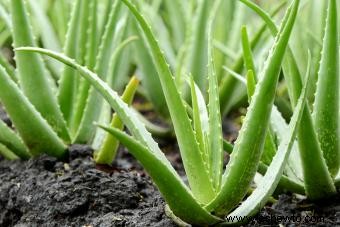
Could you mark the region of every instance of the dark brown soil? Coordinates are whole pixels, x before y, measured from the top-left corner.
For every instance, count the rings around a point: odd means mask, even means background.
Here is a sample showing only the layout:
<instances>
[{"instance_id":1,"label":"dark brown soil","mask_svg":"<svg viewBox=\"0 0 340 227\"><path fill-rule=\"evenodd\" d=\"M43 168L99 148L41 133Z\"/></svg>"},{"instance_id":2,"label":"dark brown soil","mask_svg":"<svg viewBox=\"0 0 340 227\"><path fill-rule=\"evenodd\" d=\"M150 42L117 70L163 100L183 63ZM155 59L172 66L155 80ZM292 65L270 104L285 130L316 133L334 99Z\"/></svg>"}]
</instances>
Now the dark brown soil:
<instances>
[{"instance_id":1,"label":"dark brown soil","mask_svg":"<svg viewBox=\"0 0 340 227\"><path fill-rule=\"evenodd\" d=\"M0 226L100 226L177 226L164 213L164 202L159 193L137 163L126 152L121 150L120 157L115 163L115 168L104 168L105 172L96 168L91 157L91 150L87 146L73 145L70 150L70 157L69 162L60 162L53 158L44 156L26 162L0 160ZM282 195L276 204L267 207L246 226L278 226L282 223L286 226L340 226L340 198L335 198L327 204L316 205L290 195ZM172 161L179 163L179 157L171 153ZM290 217L291 220L281 220ZM313 221L318 217L317 222Z\"/></svg>"},{"instance_id":2,"label":"dark brown soil","mask_svg":"<svg viewBox=\"0 0 340 227\"><path fill-rule=\"evenodd\" d=\"M26 162L18 161L0 161L0 226L6 227L11 226L176 226L163 214L164 203L158 192L152 185L148 177L142 172L133 170L129 171L117 169L109 173L98 170L91 159L91 150L83 146L72 146L69 163L60 162L53 158L44 156Z\"/></svg>"}]
</instances>

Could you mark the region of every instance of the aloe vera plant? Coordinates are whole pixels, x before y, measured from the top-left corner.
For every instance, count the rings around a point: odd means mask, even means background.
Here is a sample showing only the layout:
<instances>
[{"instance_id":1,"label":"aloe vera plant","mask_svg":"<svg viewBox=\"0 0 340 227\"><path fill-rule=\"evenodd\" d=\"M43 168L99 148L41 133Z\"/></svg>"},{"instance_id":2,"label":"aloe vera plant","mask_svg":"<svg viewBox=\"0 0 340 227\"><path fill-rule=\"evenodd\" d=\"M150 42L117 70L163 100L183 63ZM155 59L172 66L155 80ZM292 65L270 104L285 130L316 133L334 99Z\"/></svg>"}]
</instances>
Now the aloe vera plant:
<instances>
[{"instance_id":1,"label":"aloe vera plant","mask_svg":"<svg viewBox=\"0 0 340 227\"><path fill-rule=\"evenodd\" d=\"M154 4L147 2L138 2L137 7L140 12L146 16L170 66L176 79L176 84L180 89L185 100L190 102L190 90L186 83L187 79L187 75L192 75L206 99L208 96L206 87L208 82L205 78L207 71L206 67L207 63L207 30L208 18L212 8L213 2L205 1L176 1L166 0ZM238 47L239 36L237 32L233 32L238 26L246 21L247 12L244 6L236 1L224 1L216 12L216 20L212 36L214 47L219 51L214 51L214 57L216 66L220 93L220 103L223 117L234 107L242 102L246 96L246 91L234 78L226 74L222 67L225 64L231 65L234 70L240 72L244 69L242 54L237 52L232 47ZM142 87L146 97L152 104L155 110L167 119L169 115L159 79L146 45L142 39L135 43L135 46L139 51L135 53L138 72L142 79ZM252 38L252 49L256 48L264 39L264 33L266 25L263 23L258 29ZM284 1L274 8L272 15L277 15L286 3ZM140 30L133 22L132 29L136 35L140 35ZM183 16L178 16L178 13L172 14L175 6L178 12L183 12ZM181 43L176 42L177 39L182 39ZM229 20L225 20L225 15L228 15Z\"/></svg>"},{"instance_id":2,"label":"aloe vera plant","mask_svg":"<svg viewBox=\"0 0 340 227\"><path fill-rule=\"evenodd\" d=\"M102 127L109 132L128 148L131 153L139 160L150 175L161 192L173 213L186 222L201 225L208 225L226 222L223 218L243 200L257 170L263 149L271 111L274 101L276 86L278 81L281 65L298 10L300 1L295 0L287 11L267 61L265 68L259 77L251 103L242 128L225 171L223 169L223 142L217 85L211 36L208 40L208 66L209 104L206 108L202 93L193 80L190 81L192 102L192 120L189 116L179 91L176 86L175 79L155 38L147 22L134 5L127 0L122 0L134 16L143 32L145 40L149 47L153 62L156 68L175 131L185 169L189 183L189 187L183 182L159 148L134 111L96 74L67 56L45 49L30 47L16 48L20 52L36 52L50 56L77 70L89 83L101 93L130 131L132 136L114 128ZM307 95L306 88L309 84L306 82L302 90L300 99L297 105L286 135L273 159L263 181L251 196L238 208L233 212L251 215L261 207L279 182L289 152L293 144L300 119L303 113ZM209 17L208 32L212 34L215 11L219 8L221 1L216 1Z\"/></svg>"},{"instance_id":3,"label":"aloe vera plant","mask_svg":"<svg viewBox=\"0 0 340 227\"><path fill-rule=\"evenodd\" d=\"M67 146L71 143L79 142L91 144L96 132L92 122L97 121L101 112L106 112L110 121L110 107L102 107L102 100L96 92L91 88L89 83L74 76L78 72L66 66L62 71L59 63L50 59L45 63L42 56L33 53L15 52L16 70L1 54L0 75L1 79L0 90L0 100L15 127L15 131L1 122L1 134L0 139L3 153L5 157L26 159L44 153L60 158L67 156ZM117 62L122 51L135 37L124 40L121 33L127 20L127 13L122 10L121 3L117 2L110 4L110 14L108 20L104 24L105 28L102 36L97 36L98 2L92 0L90 5L78 0L74 3L64 44L64 52L95 71L111 84L119 79L113 80L113 74L117 67ZM11 13L7 14L7 6L1 4L0 12L10 33L14 48L21 46L35 46L37 42L35 35L39 37L44 47L59 51L61 43L47 14L37 2L20 0L7 2ZM28 16L29 5L37 22L45 31L40 31L38 35L35 29L32 29L32 18ZM129 94L129 99L133 99L133 94ZM100 49L96 48L100 43Z\"/></svg>"},{"instance_id":4,"label":"aloe vera plant","mask_svg":"<svg viewBox=\"0 0 340 227\"><path fill-rule=\"evenodd\" d=\"M316 84L315 100L312 112L309 107L305 107L301 122L304 126L299 129L298 135L298 139L300 158L296 152L292 159L301 159L302 166L294 166L295 170L302 167L303 179L307 196L311 199L316 200L331 196L335 194L338 180L336 176L339 170L339 95L339 70L338 29L337 6L336 1L330 0L328 3L328 10L325 14L325 29L323 41L320 65L313 68L319 68L318 75L318 81ZM298 62L293 53L294 49L289 48L287 54L283 67L288 89L293 105L296 103L297 97L301 89L301 74L298 66ZM274 23L266 13L254 4L246 0L241 0L261 16L268 25L273 35L277 34L277 29ZM329 93L330 89L335 92Z\"/></svg>"}]
</instances>

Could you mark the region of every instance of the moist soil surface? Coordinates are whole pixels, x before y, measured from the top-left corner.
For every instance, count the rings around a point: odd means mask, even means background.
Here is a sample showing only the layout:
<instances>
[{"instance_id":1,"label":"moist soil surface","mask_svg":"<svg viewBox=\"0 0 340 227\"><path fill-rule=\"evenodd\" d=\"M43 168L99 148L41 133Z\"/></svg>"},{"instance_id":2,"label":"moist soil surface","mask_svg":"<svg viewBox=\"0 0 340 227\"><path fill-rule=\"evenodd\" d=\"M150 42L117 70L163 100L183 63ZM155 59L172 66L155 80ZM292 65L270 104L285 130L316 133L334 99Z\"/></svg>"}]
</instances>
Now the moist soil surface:
<instances>
[{"instance_id":1,"label":"moist soil surface","mask_svg":"<svg viewBox=\"0 0 340 227\"><path fill-rule=\"evenodd\" d=\"M0 160L0 226L6 227L11 226L103 226L178 226L165 215L164 208L165 203L158 192L140 166L127 152L121 149L118 157L113 167L103 166L95 166L91 157L92 151L88 146L74 145L70 149L70 155L67 161L60 161L44 155L33 160L27 161L14 161ZM247 226L278 226L282 224L286 226L340 226L340 198L335 198L324 204L316 205L295 196L285 194L280 196L277 203L265 207ZM181 168L179 156L174 152L169 152L168 156L177 168ZM282 219L289 216L291 220Z\"/></svg>"}]
</instances>

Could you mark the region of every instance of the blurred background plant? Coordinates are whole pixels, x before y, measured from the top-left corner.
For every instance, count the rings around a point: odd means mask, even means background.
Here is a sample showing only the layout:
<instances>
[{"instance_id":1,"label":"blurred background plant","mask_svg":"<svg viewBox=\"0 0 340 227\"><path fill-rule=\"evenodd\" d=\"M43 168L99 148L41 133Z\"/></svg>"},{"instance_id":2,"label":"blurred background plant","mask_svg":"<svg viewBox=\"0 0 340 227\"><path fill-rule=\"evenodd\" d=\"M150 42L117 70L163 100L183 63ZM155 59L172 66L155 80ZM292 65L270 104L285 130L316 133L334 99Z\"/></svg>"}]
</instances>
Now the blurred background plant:
<instances>
[{"instance_id":1,"label":"blurred background plant","mask_svg":"<svg viewBox=\"0 0 340 227\"><path fill-rule=\"evenodd\" d=\"M110 123L112 116L110 108L93 88L91 88L88 82L75 76L77 72L69 67L48 59L42 59L39 55L28 53L14 53L12 48L23 46L42 46L49 49L65 53L99 74L101 78L117 90L122 92L133 71L131 56L121 51L138 38L127 35L127 25L128 19L127 10L122 9L120 1L84 1L78 0L73 2L67 1L31 1L15 0L13 1L1 1L0 6L1 30L1 76L3 81L1 85L0 99L15 128L16 133L9 127L3 124L1 125L3 133L0 140L4 147L11 148L13 153L23 158L42 153L46 153L60 158L65 156L67 145L71 143L84 143L96 145L98 150L102 143L104 133L94 127L93 122ZM7 148L6 156L15 157ZM134 92L130 92L128 100L132 99Z\"/></svg>"}]
</instances>

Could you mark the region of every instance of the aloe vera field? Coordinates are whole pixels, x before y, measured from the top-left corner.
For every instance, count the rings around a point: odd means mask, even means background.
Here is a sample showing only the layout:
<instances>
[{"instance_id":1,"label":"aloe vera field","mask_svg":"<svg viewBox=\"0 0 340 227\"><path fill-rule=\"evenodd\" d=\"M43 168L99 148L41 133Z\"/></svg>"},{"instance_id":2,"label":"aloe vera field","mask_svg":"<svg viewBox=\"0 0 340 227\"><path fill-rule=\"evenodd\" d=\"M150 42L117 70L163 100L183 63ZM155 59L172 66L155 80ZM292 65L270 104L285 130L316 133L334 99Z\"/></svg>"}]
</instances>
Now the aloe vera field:
<instances>
[{"instance_id":1,"label":"aloe vera field","mask_svg":"<svg viewBox=\"0 0 340 227\"><path fill-rule=\"evenodd\" d=\"M0 227L57 226L138 226L340 226L340 26L340 2L335 0L46 0L0 0Z\"/></svg>"}]
</instances>

